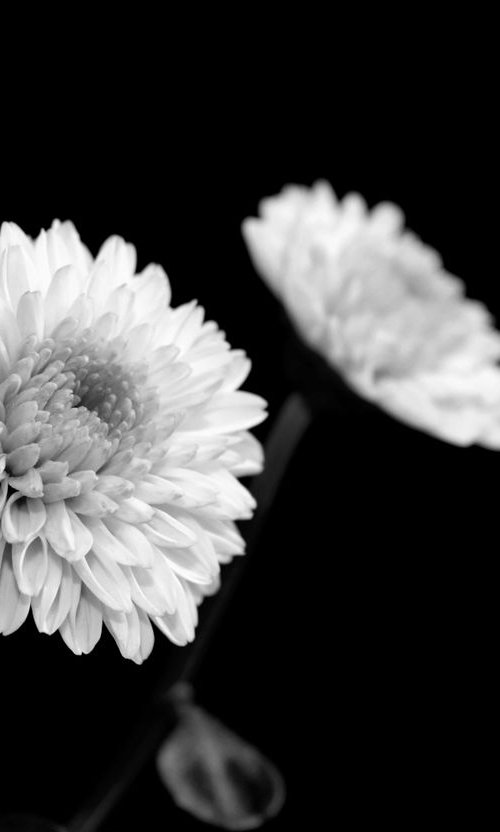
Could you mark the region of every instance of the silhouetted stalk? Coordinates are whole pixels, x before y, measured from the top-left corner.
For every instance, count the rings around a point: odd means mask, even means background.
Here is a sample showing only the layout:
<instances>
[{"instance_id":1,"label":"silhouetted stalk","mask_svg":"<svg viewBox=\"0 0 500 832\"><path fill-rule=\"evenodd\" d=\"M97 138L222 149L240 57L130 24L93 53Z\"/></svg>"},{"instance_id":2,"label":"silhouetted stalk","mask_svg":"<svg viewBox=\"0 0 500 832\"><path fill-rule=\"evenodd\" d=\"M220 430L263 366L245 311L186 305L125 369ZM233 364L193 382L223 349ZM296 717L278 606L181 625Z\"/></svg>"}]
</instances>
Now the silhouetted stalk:
<instances>
[{"instance_id":1,"label":"silhouetted stalk","mask_svg":"<svg viewBox=\"0 0 500 832\"><path fill-rule=\"evenodd\" d=\"M311 413L302 395L292 394L286 399L271 429L265 448L266 465L263 473L253 480L250 489L258 504L252 519L245 525L246 555L235 559L225 570L221 588L213 599L208 599L202 606L197 636L193 644L180 650L177 657L170 664L156 686L149 706L137 723L120 754L94 792L68 825L68 832L95 832L147 761L155 752L162 741L175 724L175 697L169 694L177 683L193 683L198 672L209 651L210 644L231 603L249 562L258 546L260 537L286 469L295 450L311 421Z\"/></svg>"}]
</instances>

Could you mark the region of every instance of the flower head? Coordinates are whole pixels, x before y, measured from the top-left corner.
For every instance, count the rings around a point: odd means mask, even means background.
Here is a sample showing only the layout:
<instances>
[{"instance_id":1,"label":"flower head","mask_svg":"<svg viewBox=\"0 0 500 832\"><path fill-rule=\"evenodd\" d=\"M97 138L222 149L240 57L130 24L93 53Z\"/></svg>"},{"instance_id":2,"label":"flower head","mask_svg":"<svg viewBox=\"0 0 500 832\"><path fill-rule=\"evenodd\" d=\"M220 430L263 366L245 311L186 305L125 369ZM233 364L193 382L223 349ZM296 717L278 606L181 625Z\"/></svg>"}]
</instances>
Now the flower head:
<instances>
[{"instance_id":1,"label":"flower head","mask_svg":"<svg viewBox=\"0 0 500 832\"><path fill-rule=\"evenodd\" d=\"M311 188L290 185L278 196L261 201L259 219L249 218L243 223L243 233L256 267L282 301L305 341L325 358L359 394L412 425L458 445L476 443L500 449L500 335L493 327L487 309L480 303L464 298L462 281L444 271L439 254L403 228L404 216L394 204L382 203L369 212L361 196L351 193L339 202L328 183L319 182Z\"/></svg>"},{"instance_id":2,"label":"flower head","mask_svg":"<svg viewBox=\"0 0 500 832\"><path fill-rule=\"evenodd\" d=\"M214 322L204 322L204 311L194 302L172 309L169 282L161 267L152 265L135 275L135 249L116 236L107 240L94 261L71 223L55 223L32 241L15 224L3 224L0 236L0 630L8 635L22 624L31 608L38 631L50 634L58 630L75 654L90 652L100 637L103 622L113 635L123 655L139 663L150 653L154 639L151 621L179 646L193 639L199 601L217 588L220 565L245 548L234 521L252 516L253 499L236 478L261 470L261 446L247 431L264 418L264 400L238 389L251 368L244 352L231 350Z\"/></svg>"}]
</instances>

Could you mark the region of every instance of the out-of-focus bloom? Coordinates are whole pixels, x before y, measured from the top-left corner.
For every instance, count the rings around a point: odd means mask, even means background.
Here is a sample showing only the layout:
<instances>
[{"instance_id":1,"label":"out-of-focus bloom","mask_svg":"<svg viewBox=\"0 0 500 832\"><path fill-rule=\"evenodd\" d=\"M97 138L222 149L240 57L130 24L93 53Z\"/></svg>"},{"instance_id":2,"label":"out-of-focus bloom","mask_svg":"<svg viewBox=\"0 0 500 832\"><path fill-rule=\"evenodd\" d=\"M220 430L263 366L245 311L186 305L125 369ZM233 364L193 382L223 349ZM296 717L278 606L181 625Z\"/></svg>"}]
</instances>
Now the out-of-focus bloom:
<instances>
[{"instance_id":1,"label":"out-of-focus bloom","mask_svg":"<svg viewBox=\"0 0 500 832\"><path fill-rule=\"evenodd\" d=\"M500 337L485 306L464 297L462 281L444 271L439 255L403 227L404 217L397 206L384 202L369 212L361 196L351 193L339 202L328 183L318 182L312 188L289 186L278 196L262 200L259 218L248 218L243 225L243 233L255 266L283 303L304 340L327 360L359 394L409 424L457 445L479 444L500 449Z\"/></svg>"},{"instance_id":2,"label":"out-of-focus bloom","mask_svg":"<svg viewBox=\"0 0 500 832\"><path fill-rule=\"evenodd\" d=\"M177 726L161 747L157 757L158 773L177 805L200 820L226 830L246 830L258 828L281 811L285 798L285 786L282 778L276 767L255 748L236 735L198 706L186 701L179 706L179 720Z\"/></svg>"},{"instance_id":3,"label":"out-of-focus bloom","mask_svg":"<svg viewBox=\"0 0 500 832\"><path fill-rule=\"evenodd\" d=\"M38 631L50 634L58 630L69 647L77 654L90 652L100 637L103 622L113 635L123 655L139 663L150 653L154 639L151 620L177 645L193 640L199 600L217 588L220 565L245 548L233 521L251 516L255 502L236 477L260 471L262 461L261 446L247 431L264 418L264 400L238 389L251 368L243 351L232 351L214 322L204 322L204 311L194 302L172 309L169 282L161 267L152 265L135 275L136 250L117 236L107 240L94 261L71 223L55 223L32 241L14 224L2 225L0 240L0 632L11 633L21 625L31 608Z\"/></svg>"}]
</instances>

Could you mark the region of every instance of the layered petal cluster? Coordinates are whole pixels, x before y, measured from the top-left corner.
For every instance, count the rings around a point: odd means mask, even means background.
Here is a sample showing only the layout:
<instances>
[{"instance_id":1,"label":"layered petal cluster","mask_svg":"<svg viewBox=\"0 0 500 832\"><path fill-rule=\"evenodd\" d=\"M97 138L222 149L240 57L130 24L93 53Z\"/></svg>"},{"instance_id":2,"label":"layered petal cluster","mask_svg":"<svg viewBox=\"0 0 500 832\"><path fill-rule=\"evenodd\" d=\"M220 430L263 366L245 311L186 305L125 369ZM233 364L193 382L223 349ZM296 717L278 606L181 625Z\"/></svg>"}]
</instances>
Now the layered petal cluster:
<instances>
[{"instance_id":1,"label":"layered petal cluster","mask_svg":"<svg viewBox=\"0 0 500 832\"><path fill-rule=\"evenodd\" d=\"M352 193L339 201L328 183L319 181L313 187L287 186L280 195L261 201L258 218L248 218L243 225L243 233L255 266L285 306L303 339L329 362L359 394L411 425L457 445L479 444L500 449L500 337L485 306L464 296L463 282L445 271L439 255L404 228L404 216L397 206L384 202L370 211L361 197Z\"/></svg>"},{"instance_id":2,"label":"layered petal cluster","mask_svg":"<svg viewBox=\"0 0 500 832\"><path fill-rule=\"evenodd\" d=\"M238 389L251 368L245 353L231 349L215 323L205 321L203 309L194 302L172 309L169 282L161 267L153 264L137 275L135 249L116 236L107 240L94 260L69 222L56 222L33 241L11 222L1 226L0 242L0 633L13 633L31 611L39 632L51 634L58 629L67 645L77 654L90 652L100 637L103 623L113 635L123 655L139 663L150 653L154 639L151 621L179 646L193 639L199 601L218 587L220 565L245 549L234 521L251 517L255 502L237 478L261 470L262 448L248 431L265 417L263 399Z\"/></svg>"}]
</instances>

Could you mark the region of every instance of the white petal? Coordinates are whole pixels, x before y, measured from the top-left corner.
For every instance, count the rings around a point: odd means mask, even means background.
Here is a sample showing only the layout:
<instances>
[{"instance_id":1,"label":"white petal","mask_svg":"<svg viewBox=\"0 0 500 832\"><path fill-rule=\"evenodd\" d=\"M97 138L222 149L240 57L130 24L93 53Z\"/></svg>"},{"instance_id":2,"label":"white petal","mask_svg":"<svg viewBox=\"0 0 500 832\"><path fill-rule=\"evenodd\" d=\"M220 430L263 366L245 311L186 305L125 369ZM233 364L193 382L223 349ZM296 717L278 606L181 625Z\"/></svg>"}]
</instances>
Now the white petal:
<instances>
[{"instance_id":1,"label":"white petal","mask_svg":"<svg viewBox=\"0 0 500 832\"><path fill-rule=\"evenodd\" d=\"M2 513L8 495L9 479L5 477L0 484L0 513ZM1 534L0 537L1 540Z\"/></svg>"},{"instance_id":2,"label":"white petal","mask_svg":"<svg viewBox=\"0 0 500 832\"><path fill-rule=\"evenodd\" d=\"M15 222L3 222L0 227L0 253L10 246L14 246L16 245L27 250L28 252L32 252L33 246L32 241Z\"/></svg>"},{"instance_id":3,"label":"white petal","mask_svg":"<svg viewBox=\"0 0 500 832\"><path fill-rule=\"evenodd\" d=\"M67 508L64 501L46 504L47 517L44 532L48 541L56 553L73 562L83 558L93 545L93 537L91 531L78 517L73 510Z\"/></svg>"},{"instance_id":4,"label":"white petal","mask_svg":"<svg viewBox=\"0 0 500 832\"><path fill-rule=\"evenodd\" d=\"M44 317L42 296L40 292L26 292L20 298L17 309L17 318L19 330L22 338L24 339L32 335L36 336L37 340L41 340L44 332Z\"/></svg>"},{"instance_id":5,"label":"white petal","mask_svg":"<svg viewBox=\"0 0 500 832\"><path fill-rule=\"evenodd\" d=\"M47 576L48 564L47 544L44 537L37 536L29 542L13 544L12 549L12 559L14 572L20 592L32 596L37 596L43 586Z\"/></svg>"},{"instance_id":6,"label":"white petal","mask_svg":"<svg viewBox=\"0 0 500 832\"><path fill-rule=\"evenodd\" d=\"M266 417L265 407L266 403L262 398L253 394L241 392L218 394L213 396L206 408L194 411L192 415L182 423L182 432L213 433L227 432L243 430L260 424Z\"/></svg>"},{"instance_id":7,"label":"white petal","mask_svg":"<svg viewBox=\"0 0 500 832\"><path fill-rule=\"evenodd\" d=\"M82 243L78 234L73 224L69 221L61 222L55 221L53 225L53 229L64 244L64 256L66 263L61 260L56 262L51 260L52 273L67 263L74 263L82 275L86 274L92 265L92 258L86 246Z\"/></svg>"},{"instance_id":8,"label":"white petal","mask_svg":"<svg viewBox=\"0 0 500 832\"><path fill-rule=\"evenodd\" d=\"M140 643L138 651L131 657L135 663L140 664L150 655L154 645L154 632L149 618L142 610L138 609L137 612L139 620L140 632Z\"/></svg>"},{"instance_id":9,"label":"white petal","mask_svg":"<svg viewBox=\"0 0 500 832\"><path fill-rule=\"evenodd\" d=\"M111 313L116 316L115 331L119 334L131 328L133 321L134 312L136 311L134 305L135 297L133 291L128 286L122 285L115 288L108 297L104 311L106 313Z\"/></svg>"},{"instance_id":10,"label":"white petal","mask_svg":"<svg viewBox=\"0 0 500 832\"><path fill-rule=\"evenodd\" d=\"M75 512L84 516L97 517L104 517L117 511L119 506L105 494L103 494L96 490L80 495L70 500L68 505Z\"/></svg>"},{"instance_id":11,"label":"white petal","mask_svg":"<svg viewBox=\"0 0 500 832\"><path fill-rule=\"evenodd\" d=\"M34 265L26 249L17 245L8 248L3 254L0 263L0 286L3 296L10 304L12 311L16 312L18 303L23 294L37 288L38 279Z\"/></svg>"},{"instance_id":12,"label":"white petal","mask_svg":"<svg viewBox=\"0 0 500 832\"><path fill-rule=\"evenodd\" d=\"M35 466L41 455L41 448L40 444L35 443L31 443L26 445L18 447L8 454L7 459L7 464L11 473L15 476L22 476L31 468Z\"/></svg>"},{"instance_id":13,"label":"white petal","mask_svg":"<svg viewBox=\"0 0 500 832\"><path fill-rule=\"evenodd\" d=\"M81 278L76 268L71 265L64 265L56 271L51 281L46 295L44 304L45 324L45 334L50 336L54 328L69 314L69 310L72 304L75 303L81 292Z\"/></svg>"},{"instance_id":14,"label":"white petal","mask_svg":"<svg viewBox=\"0 0 500 832\"><path fill-rule=\"evenodd\" d=\"M160 477L153 475L146 475L141 481L137 483L134 494L138 498L151 505L160 505L167 502L174 501L182 496L182 491L178 488L167 478Z\"/></svg>"},{"instance_id":15,"label":"white petal","mask_svg":"<svg viewBox=\"0 0 500 832\"><path fill-rule=\"evenodd\" d=\"M167 307L170 300L170 285L167 276L161 266L150 264L141 274L136 276L132 282L131 287L135 293L135 300L134 309L137 322L141 322L155 317Z\"/></svg>"},{"instance_id":16,"label":"white petal","mask_svg":"<svg viewBox=\"0 0 500 832\"><path fill-rule=\"evenodd\" d=\"M238 477L247 476L253 476L259 474L262 470L264 466L264 455L262 446L249 432L244 432L239 436L237 444L231 445L231 461L226 463L226 467L230 470L233 475ZM226 461L223 456L222 461Z\"/></svg>"},{"instance_id":17,"label":"white petal","mask_svg":"<svg viewBox=\"0 0 500 832\"><path fill-rule=\"evenodd\" d=\"M202 524L205 532L209 535L216 550L220 561L225 561L233 556L237 554L242 554L245 550L245 542L233 523L216 519L211 517L203 517Z\"/></svg>"},{"instance_id":18,"label":"white petal","mask_svg":"<svg viewBox=\"0 0 500 832\"><path fill-rule=\"evenodd\" d=\"M133 245L124 241L121 237L115 235L108 238L103 244L96 258L96 262L102 261L105 262L111 273L113 282L109 288L113 289L117 286L129 282L135 271L136 265L136 251Z\"/></svg>"},{"instance_id":19,"label":"white petal","mask_svg":"<svg viewBox=\"0 0 500 832\"><path fill-rule=\"evenodd\" d=\"M44 483L60 482L68 473L68 464L64 462L60 462L49 460L45 462L37 469Z\"/></svg>"},{"instance_id":20,"label":"white petal","mask_svg":"<svg viewBox=\"0 0 500 832\"><path fill-rule=\"evenodd\" d=\"M106 262L101 260L99 261L96 260L90 271L87 291L88 295L94 303L96 310L102 309L105 305L107 297L114 287L112 271Z\"/></svg>"},{"instance_id":21,"label":"white petal","mask_svg":"<svg viewBox=\"0 0 500 832\"><path fill-rule=\"evenodd\" d=\"M153 507L134 497L130 497L122 501L116 514L116 518L132 524L137 523L143 523L148 521L154 516L155 512Z\"/></svg>"},{"instance_id":22,"label":"white petal","mask_svg":"<svg viewBox=\"0 0 500 832\"><path fill-rule=\"evenodd\" d=\"M120 542L133 556L135 562L134 565L146 567L151 566L155 558L153 547L141 529L134 525L115 519L109 516L106 520L105 525L114 538Z\"/></svg>"},{"instance_id":23,"label":"white petal","mask_svg":"<svg viewBox=\"0 0 500 832\"><path fill-rule=\"evenodd\" d=\"M118 476L110 475L100 475L96 484L96 488L99 492L104 494L109 498L113 500L120 498L131 496L134 490L133 484L128 480Z\"/></svg>"},{"instance_id":24,"label":"white petal","mask_svg":"<svg viewBox=\"0 0 500 832\"><path fill-rule=\"evenodd\" d=\"M33 615L39 631L50 635L58 629L69 614L71 609L75 608L81 592L81 581L69 563L53 552L49 546L49 567L46 582L40 594L32 600Z\"/></svg>"},{"instance_id":25,"label":"white petal","mask_svg":"<svg viewBox=\"0 0 500 832\"><path fill-rule=\"evenodd\" d=\"M197 584L210 584L218 570L218 564L215 566L207 562L207 558L204 557L202 548L198 542L190 548L178 549L170 547L164 549L164 554L173 570L179 577L184 578Z\"/></svg>"},{"instance_id":26,"label":"white petal","mask_svg":"<svg viewBox=\"0 0 500 832\"><path fill-rule=\"evenodd\" d=\"M179 594L182 590L180 582L169 563L163 551L156 549L156 557L150 572L159 591L161 596L165 602L165 612L174 613L177 607ZM142 589L154 603L156 603L155 596L151 596L148 591L148 578L144 571L137 569L133 571Z\"/></svg>"},{"instance_id":27,"label":"white petal","mask_svg":"<svg viewBox=\"0 0 500 832\"><path fill-rule=\"evenodd\" d=\"M3 534L6 540L12 543L23 542L31 539L40 532L45 523L46 515L45 507L41 499L26 498L20 493L16 491L7 501L2 513L1 525Z\"/></svg>"},{"instance_id":28,"label":"white petal","mask_svg":"<svg viewBox=\"0 0 500 832\"><path fill-rule=\"evenodd\" d=\"M8 480L11 487L17 490L27 497L40 498L43 494L43 484L41 476L37 468L30 468L24 475L16 478L12 477Z\"/></svg>"},{"instance_id":29,"label":"white petal","mask_svg":"<svg viewBox=\"0 0 500 832\"><path fill-rule=\"evenodd\" d=\"M177 594L177 605L175 613L171 614L167 613L161 616L157 616L153 618L154 622L163 633L175 644L182 646L193 640L195 635L196 613L192 605L188 600L186 590L181 586Z\"/></svg>"},{"instance_id":30,"label":"white petal","mask_svg":"<svg viewBox=\"0 0 500 832\"><path fill-rule=\"evenodd\" d=\"M102 603L112 609L120 611L126 611L131 609L132 605L130 590L125 574L115 562L109 558L101 559L91 550L86 557L74 563L73 568L80 578Z\"/></svg>"},{"instance_id":31,"label":"white petal","mask_svg":"<svg viewBox=\"0 0 500 832\"><path fill-rule=\"evenodd\" d=\"M32 602L32 607L33 617L37 627L40 632L50 633L56 630L66 615L69 610L69 604L61 618L52 629L48 623L49 615L60 590L63 577L63 565L64 561L49 547L47 547L47 553L48 559L46 577L40 592ZM52 619L56 616L52 613Z\"/></svg>"},{"instance_id":32,"label":"white petal","mask_svg":"<svg viewBox=\"0 0 500 832\"><path fill-rule=\"evenodd\" d=\"M90 653L101 637L102 627L102 608L100 603L87 589L83 587L76 610L71 611L60 627L61 636L69 647L78 655Z\"/></svg>"},{"instance_id":33,"label":"white petal","mask_svg":"<svg viewBox=\"0 0 500 832\"><path fill-rule=\"evenodd\" d=\"M10 552L4 551L0 567L0 633L7 635L11 634L21 626L28 614L30 607L31 598L27 595L23 595L19 591L16 579L14 575L11 559Z\"/></svg>"},{"instance_id":34,"label":"white petal","mask_svg":"<svg viewBox=\"0 0 500 832\"><path fill-rule=\"evenodd\" d=\"M126 658L132 659L140 650L142 637L140 618L134 605L131 610L126 613L113 611L109 609L105 611L105 622L107 627L115 639L122 655Z\"/></svg>"},{"instance_id":35,"label":"white petal","mask_svg":"<svg viewBox=\"0 0 500 832\"><path fill-rule=\"evenodd\" d=\"M144 487L145 482L156 488L158 494L164 499L149 500L155 504L171 502L178 507L189 508L208 506L216 501L218 491L216 486L210 478L199 471L185 468L168 467L168 458L162 468L162 478L152 474L146 476L139 487Z\"/></svg>"},{"instance_id":36,"label":"white petal","mask_svg":"<svg viewBox=\"0 0 500 832\"><path fill-rule=\"evenodd\" d=\"M21 342L21 337L18 326L16 317L6 299L3 298L0 285L0 330L6 363L9 364L17 358L19 349ZM3 254L0 258L0 275L1 277L2 262Z\"/></svg>"},{"instance_id":37,"label":"white petal","mask_svg":"<svg viewBox=\"0 0 500 832\"><path fill-rule=\"evenodd\" d=\"M156 574L154 570L140 567L123 567L123 570L128 580L131 592L132 599L137 606L144 610L144 612L150 615L160 615L167 611L173 611L174 607L174 597L169 587L168 594L161 591L161 585L156 579ZM170 571L166 578L167 582L175 579Z\"/></svg>"},{"instance_id":38,"label":"white petal","mask_svg":"<svg viewBox=\"0 0 500 832\"><path fill-rule=\"evenodd\" d=\"M80 492L80 483L71 477L63 477L59 482L49 482L44 485L43 494L43 498L46 505L53 503L58 503L74 497L78 496ZM60 464L67 464L62 459Z\"/></svg>"},{"instance_id":39,"label":"white petal","mask_svg":"<svg viewBox=\"0 0 500 832\"><path fill-rule=\"evenodd\" d=\"M266 276L274 290L279 292L283 273L283 259L285 247L285 242L281 234L277 233L274 229L267 227L260 221L249 217L242 225L242 232L257 271Z\"/></svg>"},{"instance_id":40,"label":"white petal","mask_svg":"<svg viewBox=\"0 0 500 832\"><path fill-rule=\"evenodd\" d=\"M101 559L110 559L119 564L138 565L143 561L148 562L148 552L135 551L135 547L139 546L144 536L139 532L134 536L133 527L129 529L130 535L129 540L122 530L122 524L110 517L104 521L95 517L87 517L88 527L92 535L93 541L92 547L94 551Z\"/></svg>"},{"instance_id":41,"label":"white petal","mask_svg":"<svg viewBox=\"0 0 500 832\"><path fill-rule=\"evenodd\" d=\"M144 527L145 532L150 540L154 543L161 546L189 547L197 540L195 532L183 523L177 520L171 514L156 508L155 515Z\"/></svg>"}]
</instances>

